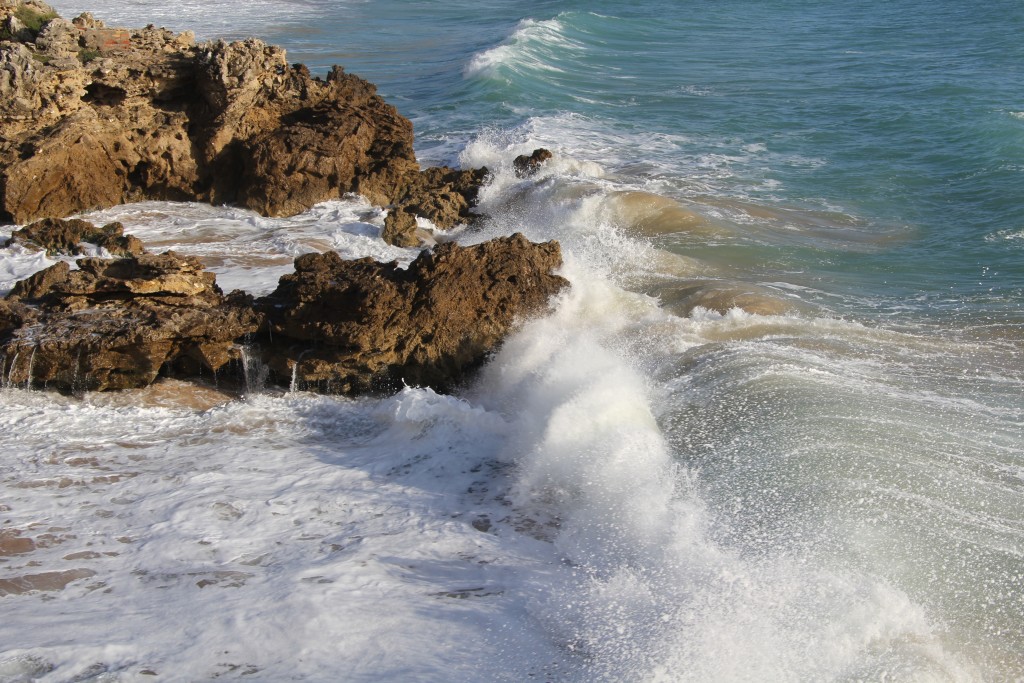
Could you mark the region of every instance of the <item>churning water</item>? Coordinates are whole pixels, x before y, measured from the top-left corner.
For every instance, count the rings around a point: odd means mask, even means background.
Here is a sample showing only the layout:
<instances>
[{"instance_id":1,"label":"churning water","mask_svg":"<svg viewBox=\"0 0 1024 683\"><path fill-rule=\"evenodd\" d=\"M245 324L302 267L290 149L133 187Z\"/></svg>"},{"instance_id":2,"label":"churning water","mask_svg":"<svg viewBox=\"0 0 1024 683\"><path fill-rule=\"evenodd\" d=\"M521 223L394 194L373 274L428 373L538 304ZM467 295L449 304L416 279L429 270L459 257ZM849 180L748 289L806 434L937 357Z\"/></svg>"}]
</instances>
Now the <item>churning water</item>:
<instances>
[{"instance_id":1,"label":"churning water","mask_svg":"<svg viewBox=\"0 0 1024 683\"><path fill-rule=\"evenodd\" d=\"M525 323L458 397L410 387L394 398L349 400L282 391L237 397L171 382L115 396L68 398L8 388L2 393L0 679L133 680L152 672L174 681L245 677L251 680L998 681L1024 678L1024 79L1024 7L1017 3L680 2L383 2L139 3L57 3L66 17L87 9L111 23L157 23L207 36L258 34L321 72L335 62L368 79L415 124L421 161L489 167L482 229L455 233L464 244L515 231L562 242L571 286L547 317ZM94 220L120 220L152 249L171 248L203 258L224 288L267 293L297 254L317 249L408 262L416 253L382 243L382 213L354 197L285 220L190 204L149 203L103 211ZM50 263L44 257L7 248L0 259L2 287ZM557 155L540 175L524 181L511 172L511 158L541 145Z\"/></svg>"}]
</instances>

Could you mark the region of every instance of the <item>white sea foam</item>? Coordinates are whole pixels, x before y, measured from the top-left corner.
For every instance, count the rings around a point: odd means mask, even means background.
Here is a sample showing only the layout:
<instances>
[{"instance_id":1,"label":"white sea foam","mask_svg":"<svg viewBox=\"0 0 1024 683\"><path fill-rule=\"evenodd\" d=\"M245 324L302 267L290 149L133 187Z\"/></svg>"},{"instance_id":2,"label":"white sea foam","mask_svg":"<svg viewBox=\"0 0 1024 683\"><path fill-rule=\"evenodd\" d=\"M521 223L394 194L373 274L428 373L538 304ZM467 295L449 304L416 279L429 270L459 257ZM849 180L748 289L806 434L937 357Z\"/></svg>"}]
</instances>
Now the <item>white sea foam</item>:
<instances>
[{"instance_id":1,"label":"white sea foam","mask_svg":"<svg viewBox=\"0 0 1024 683\"><path fill-rule=\"evenodd\" d=\"M345 678L349 680L493 680L508 676L522 681L563 658L526 616L524 599L549 570L552 558L546 545L512 531L501 503L502 469L497 457L507 428L502 417L428 391L408 389L390 400L357 402L308 396L257 397L201 412L185 408L134 408L130 394L110 405L26 392L4 393L2 482L6 531L35 540L36 550L6 558L2 578L86 567L93 576L71 583L54 601L45 593L3 596L5 618L0 625L3 671L41 671L40 680L60 681L104 674L112 680L135 680L146 671L177 680L250 677L261 680Z\"/></svg>"},{"instance_id":2,"label":"white sea foam","mask_svg":"<svg viewBox=\"0 0 1024 683\"><path fill-rule=\"evenodd\" d=\"M393 247L380 240L385 211L371 206L364 198L353 197L325 202L291 218L266 218L247 210L194 203L149 202L121 206L81 215L97 225L112 221L123 222L126 232L139 237L149 251L158 252L169 250L198 257L217 278L218 285L226 292L240 288L255 295L267 294L275 288L281 275L292 272L294 258L304 253L334 250L346 258L372 257L382 261L396 260L406 264L418 255L418 250ZM20 252L11 256L11 262L19 265L11 277L23 277L32 269L40 269L51 262Z\"/></svg>"},{"instance_id":3,"label":"white sea foam","mask_svg":"<svg viewBox=\"0 0 1024 683\"><path fill-rule=\"evenodd\" d=\"M496 411L507 412L510 438L504 450L517 464L518 478L513 490L518 509L550 523L555 547L571 567L533 602L532 612L565 646L582 657L576 680L816 680L879 676L897 661L924 676L962 676L970 671L946 651L924 610L886 582L820 564L805 565L782 545L766 555L749 556L713 540L717 526L731 522L707 510L696 472L680 466L663 437L652 402L661 391L649 386L640 370L664 351L645 343L653 327L636 324L636 312L646 304L571 266L567 271L575 285L554 316L534 322L509 341L483 374L479 399ZM691 336L690 350L699 349L699 337ZM661 326L652 310L650 325Z\"/></svg>"},{"instance_id":4,"label":"white sea foam","mask_svg":"<svg viewBox=\"0 0 1024 683\"><path fill-rule=\"evenodd\" d=\"M1024 229L1004 229L985 236L985 241L990 242L1008 242L1013 243L1020 242L1024 242Z\"/></svg>"}]
</instances>

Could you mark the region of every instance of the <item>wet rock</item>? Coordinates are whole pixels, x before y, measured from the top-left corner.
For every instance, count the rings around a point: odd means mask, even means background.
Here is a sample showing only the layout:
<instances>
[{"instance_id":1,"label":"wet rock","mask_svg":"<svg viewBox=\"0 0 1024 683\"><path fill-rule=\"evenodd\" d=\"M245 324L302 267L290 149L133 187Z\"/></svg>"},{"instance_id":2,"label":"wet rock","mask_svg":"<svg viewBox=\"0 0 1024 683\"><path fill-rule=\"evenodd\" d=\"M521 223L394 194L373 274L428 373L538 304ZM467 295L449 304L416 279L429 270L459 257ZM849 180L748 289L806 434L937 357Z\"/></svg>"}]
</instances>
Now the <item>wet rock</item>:
<instances>
[{"instance_id":1,"label":"wet rock","mask_svg":"<svg viewBox=\"0 0 1024 683\"><path fill-rule=\"evenodd\" d=\"M238 341L251 338L259 344L262 359L280 382L327 393L390 392L405 383L430 386L443 391L456 385L495 348L519 320L544 310L549 299L569 283L552 272L562 264L558 243L534 244L518 235L464 248L450 242L423 253L406 269L368 259L345 261L334 252L304 255L295 260L295 273L282 277L276 292L257 301L239 291L226 298L197 259L168 252L120 259L81 258L75 270L64 260L17 283L0 305L0 374L9 385L49 387L68 392L137 388L150 385L158 376L208 377L241 357Z\"/></svg>"},{"instance_id":2,"label":"wet rock","mask_svg":"<svg viewBox=\"0 0 1024 683\"><path fill-rule=\"evenodd\" d=\"M420 245L421 239L415 215L403 207L398 207L391 210L385 218L383 231L381 237L386 243L400 247L415 247Z\"/></svg>"},{"instance_id":3,"label":"wet rock","mask_svg":"<svg viewBox=\"0 0 1024 683\"><path fill-rule=\"evenodd\" d=\"M98 228L92 223L78 219L43 219L13 232L12 237L5 243L5 247L17 244L45 250L48 254L79 255L85 253L80 243L86 242L105 249L114 256L126 256L139 255L144 252L142 242L133 236L124 234L124 226L120 223L114 222Z\"/></svg>"},{"instance_id":4,"label":"wet rock","mask_svg":"<svg viewBox=\"0 0 1024 683\"><path fill-rule=\"evenodd\" d=\"M529 155L521 155L516 157L513 161L513 167L517 176L523 178L531 176L537 173L543 163L553 157L553 153L544 148L537 148Z\"/></svg>"},{"instance_id":5,"label":"wet rock","mask_svg":"<svg viewBox=\"0 0 1024 683\"><path fill-rule=\"evenodd\" d=\"M257 301L257 309L266 316L271 334L267 338L266 361L283 383L294 378L300 386L338 394L393 390L403 382L445 390L454 386L492 351L519 320L544 310L550 298L569 283L551 272L562 264L558 243L533 244L519 234L470 247L446 243L420 255L405 271L393 263L378 263L368 259L345 261L333 253L304 255L295 260L296 273L282 277L276 292Z\"/></svg>"},{"instance_id":6,"label":"wet rock","mask_svg":"<svg viewBox=\"0 0 1024 683\"><path fill-rule=\"evenodd\" d=\"M205 272L198 260L169 252L158 255L145 254L125 259L79 258L76 271L62 261L16 284L0 309L0 328L7 327L0 344L3 376L8 383L51 387L64 391L123 389L149 386L162 371L190 376L213 373L240 356L234 341L258 330L260 320L251 307L251 298L237 294L224 298L212 274Z\"/></svg>"},{"instance_id":7,"label":"wet rock","mask_svg":"<svg viewBox=\"0 0 1024 683\"><path fill-rule=\"evenodd\" d=\"M398 199L386 218L382 239L395 246L410 247L433 244L431 233L419 228L415 218L420 216L429 220L435 227L446 230L461 224L470 224L479 217L471 211L477 200L480 188L487 181L488 173L487 168L462 170L453 169L446 167L434 167L407 176L398 194Z\"/></svg>"}]
</instances>

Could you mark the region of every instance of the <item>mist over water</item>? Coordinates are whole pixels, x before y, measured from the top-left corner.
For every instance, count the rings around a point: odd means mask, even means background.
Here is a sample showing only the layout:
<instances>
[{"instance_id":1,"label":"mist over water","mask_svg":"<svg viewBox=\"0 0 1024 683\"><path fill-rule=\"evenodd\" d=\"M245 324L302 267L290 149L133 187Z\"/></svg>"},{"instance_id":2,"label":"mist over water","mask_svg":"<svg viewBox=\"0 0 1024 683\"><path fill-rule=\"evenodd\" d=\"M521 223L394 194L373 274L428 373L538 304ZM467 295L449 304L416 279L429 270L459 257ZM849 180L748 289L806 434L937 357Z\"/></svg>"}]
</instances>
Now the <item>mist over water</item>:
<instances>
[{"instance_id":1,"label":"mist over water","mask_svg":"<svg viewBox=\"0 0 1024 683\"><path fill-rule=\"evenodd\" d=\"M167 8L105 0L93 6L57 4L67 17L86 9L114 23L163 23L208 37L258 34L320 71L337 62L369 80L414 123L422 162L488 166L493 175L481 198L482 227L452 234L465 244L519 231L534 240L559 239L572 285L546 317L524 323L470 385L451 398L410 387L394 398L347 400L253 386L243 401L227 384L197 389L170 383L123 395L66 398L3 388L1 589L0 679L134 680L143 669L182 679L425 680L679 681L800 680L988 681L1024 678L1024 195L1024 86L1018 78L1024 10L1015 3L821 3L478 3L313 1L245 6L218 2ZM380 241L383 212L354 197L285 220L222 207L152 202L98 212L96 222L119 220L150 247L201 257L223 288L269 292L297 254L322 250L408 262L417 254ZM0 255L1 288L49 264L38 255L7 248ZM536 177L517 178L510 160L543 145L556 154Z\"/></svg>"}]
</instances>

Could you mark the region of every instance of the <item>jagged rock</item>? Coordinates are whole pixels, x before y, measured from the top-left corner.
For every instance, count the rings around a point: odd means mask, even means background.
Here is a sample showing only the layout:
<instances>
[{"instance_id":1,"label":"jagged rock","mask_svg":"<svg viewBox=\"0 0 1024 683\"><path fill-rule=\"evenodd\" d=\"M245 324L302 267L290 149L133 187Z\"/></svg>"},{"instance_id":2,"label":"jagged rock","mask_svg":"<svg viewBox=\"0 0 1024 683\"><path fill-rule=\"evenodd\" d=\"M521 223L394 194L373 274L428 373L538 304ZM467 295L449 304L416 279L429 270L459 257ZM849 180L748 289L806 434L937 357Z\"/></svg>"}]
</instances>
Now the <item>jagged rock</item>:
<instances>
[{"instance_id":1,"label":"jagged rock","mask_svg":"<svg viewBox=\"0 0 1024 683\"><path fill-rule=\"evenodd\" d=\"M396 207L389 212L384 221L384 225L381 237L386 243L400 247L415 247L420 245L421 241L418 224L414 214L403 207Z\"/></svg>"},{"instance_id":2,"label":"jagged rock","mask_svg":"<svg viewBox=\"0 0 1024 683\"><path fill-rule=\"evenodd\" d=\"M60 17L56 17L48 21L35 38L35 47L44 53L49 59L76 58L79 50L78 40L80 31L69 21Z\"/></svg>"},{"instance_id":3,"label":"jagged rock","mask_svg":"<svg viewBox=\"0 0 1024 683\"><path fill-rule=\"evenodd\" d=\"M445 167L434 167L408 177L399 199L386 218L382 238L387 242L396 246L411 247L432 243L430 233L418 227L415 216L423 216L440 229L449 229L463 223L471 223L477 216L470 212L476 202L479 190L489 174L486 168L465 170L458 170Z\"/></svg>"},{"instance_id":4,"label":"jagged rock","mask_svg":"<svg viewBox=\"0 0 1024 683\"><path fill-rule=\"evenodd\" d=\"M31 319L31 310L24 306L18 303L0 299L0 339L3 339L25 324L27 320ZM6 374L1 378L6 379Z\"/></svg>"},{"instance_id":5,"label":"jagged rock","mask_svg":"<svg viewBox=\"0 0 1024 683\"><path fill-rule=\"evenodd\" d=\"M405 382L444 390L456 384L468 370L482 362L518 320L543 310L551 297L569 283L551 272L562 264L558 243L532 244L520 234L469 247L448 243L420 255L405 271L393 263L378 263L368 259L345 261L334 253L300 255L295 261L296 273L282 277L276 292L255 302L269 323L265 360L283 382L293 377L302 386L329 392L349 393L391 390Z\"/></svg>"},{"instance_id":6,"label":"jagged rock","mask_svg":"<svg viewBox=\"0 0 1024 683\"><path fill-rule=\"evenodd\" d=\"M472 220L470 209L476 203L479 190L486 180L488 173L487 168L462 170L453 169L446 167L436 167L427 169L416 175L410 175L397 203L413 214L425 217L440 228L447 229Z\"/></svg>"},{"instance_id":7,"label":"jagged rock","mask_svg":"<svg viewBox=\"0 0 1024 683\"><path fill-rule=\"evenodd\" d=\"M240 356L234 341L258 330L260 319L252 309L252 299L240 294L224 297L211 274L194 258L168 253L157 255L146 254L126 259L79 258L76 271L62 261L16 284L0 309L0 371L7 382L24 385L48 386L65 391L121 389L147 386L164 370L195 376L205 370L211 374Z\"/></svg>"},{"instance_id":8,"label":"jagged rock","mask_svg":"<svg viewBox=\"0 0 1024 683\"><path fill-rule=\"evenodd\" d=\"M537 148L529 155L521 155L516 157L513 161L513 167L518 177L528 177L534 175L539 169L542 164L554 156L551 152L544 148Z\"/></svg>"},{"instance_id":9,"label":"jagged rock","mask_svg":"<svg viewBox=\"0 0 1024 683\"><path fill-rule=\"evenodd\" d=\"M195 44L194 36L151 27L135 30L109 28L87 13L68 23L38 0L0 0L0 95L0 220L21 223L144 199L195 200L239 204L267 215L288 215L353 191L390 210L385 227L389 242L414 246L424 239L417 216L444 230L469 221L487 170L420 169L413 152L412 124L378 96L374 86L336 66L325 79L315 78L304 65L288 65L284 51L255 40ZM217 370L240 356L234 342L248 335L261 336L264 360L280 380L323 391L350 393L393 389L403 381L446 389L486 357L518 320L539 311L567 282L552 272L562 263L558 243L532 244L518 235L470 247L444 244L422 254L406 269L365 259L346 263L333 253L301 256L273 294L255 303L241 292L225 297L197 260L169 253L118 259L79 258L76 271L63 261L20 282L0 304L0 374L7 383L48 386L67 391L144 387L162 372L189 376ZM57 248L77 249L83 227L57 221L17 232ZM111 244L122 233L108 225Z\"/></svg>"},{"instance_id":10,"label":"jagged rock","mask_svg":"<svg viewBox=\"0 0 1024 683\"><path fill-rule=\"evenodd\" d=\"M17 243L33 248L43 249L49 254L79 255L84 253L80 243L87 242L105 249L114 256L126 256L139 255L144 252L142 242L133 236L124 234L124 226L117 221L98 228L92 223L79 219L44 219L13 232L12 237L3 245L7 247Z\"/></svg>"},{"instance_id":11,"label":"jagged rock","mask_svg":"<svg viewBox=\"0 0 1024 683\"><path fill-rule=\"evenodd\" d=\"M35 0L5 0L0 19L21 16L48 17L38 30L17 31L18 42L0 42L0 221L20 223L146 199L236 203L266 215L292 215L320 202L355 192L382 206L403 206L445 228L467 221L483 173L440 169L421 172L414 153L412 124L376 94L375 86L336 67L323 79L313 77L303 65L288 66L284 50L254 39L196 45L192 33L177 34L152 27L134 30L109 28L88 14L66 22Z\"/></svg>"},{"instance_id":12,"label":"jagged rock","mask_svg":"<svg viewBox=\"0 0 1024 683\"><path fill-rule=\"evenodd\" d=\"M562 263L558 243L532 244L519 234L469 247L446 243L420 255L407 269L366 259L345 262L334 252L304 255L295 260L296 273L282 277L276 292L255 302L242 292L225 297L197 259L168 252L121 259L82 258L74 271L64 260L17 283L0 305L0 374L6 384L46 386L64 391L121 389L147 386L161 373L187 377L213 373L241 357L236 342L249 337L261 340L263 360L281 381L328 393L354 393L393 390L404 382L447 390L497 346L518 320L543 310L551 296L569 283L552 272Z\"/></svg>"},{"instance_id":13,"label":"jagged rock","mask_svg":"<svg viewBox=\"0 0 1024 683\"><path fill-rule=\"evenodd\" d=\"M33 39L33 35L24 23L17 17L13 15L9 15L3 22L0 28L0 33L15 40L22 41L28 41Z\"/></svg>"},{"instance_id":14,"label":"jagged rock","mask_svg":"<svg viewBox=\"0 0 1024 683\"><path fill-rule=\"evenodd\" d=\"M328 77L324 87L332 90L332 96L313 106L302 107L282 117L280 127L254 138L240 153L242 184L236 201L265 215L291 215L325 199L338 198L356 189L356 179L361 179L360 190L382 204L390 203L400 186L400 181L388 179L379 172L382 166L401 176L419 171L412 147L412 124L377 97L374 86L337 68Z\"/></svg>"}]
</instances>

